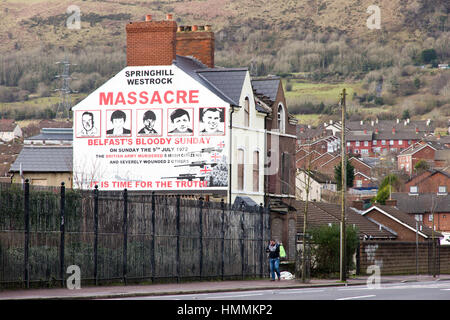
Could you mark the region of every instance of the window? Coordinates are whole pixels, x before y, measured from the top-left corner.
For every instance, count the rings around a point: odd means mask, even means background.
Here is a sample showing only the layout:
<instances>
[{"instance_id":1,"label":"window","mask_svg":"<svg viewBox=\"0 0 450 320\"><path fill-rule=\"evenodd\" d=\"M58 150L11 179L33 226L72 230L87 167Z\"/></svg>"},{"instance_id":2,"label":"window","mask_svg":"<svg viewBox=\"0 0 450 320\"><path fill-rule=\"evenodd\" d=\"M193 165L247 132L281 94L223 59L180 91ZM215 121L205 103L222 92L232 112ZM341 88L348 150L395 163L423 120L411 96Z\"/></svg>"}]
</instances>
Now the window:
<instances>
[{"instance_id":1,"label":"window","mask_svg":"<svg viewBox=\"0 0 450 320\"><path fill-rule=\"evenodd\" d=\"M421 214L415 214L415 220L420 222L423 221L423 215Z\"/></svg>"},{"instance_id":2,"label":"window","mask_svg":"<svg viewBox=\"0 0 450 320\"><path fill-rule=\"evenodd\" d=\"M386 140L382 140L382 145L386 145Z\"/></svg>"},{"instance_id":3,"label":"window","mask_svg":"<svg viewBox=\"0 0 450 320\"><path fill-rule=\"evenodd\" d=\"M259 151L254 151L253 154L253 191L258 192L259 192Z\"/></svg>"},{"instance_id":4,"label":"window","mask_svg":"<svg viewBox=\"0 0 450 320\"><path fill-rule=\"evenodd\" d=\"M410 186L410 192L411 194L415 194L418 193L418 187L416 186Z\"/></svg>"},{"instance_id":5,"label":"window","mask_svg":"<svg viewBox=\"0 0 450 320\"><path fill-rule=\"evenodd\" d=\"M447 187L445 186L439 186L438 189L438 193L441 194L447 194Z\"/></svg>"},{"instance_id":6,"label":"window","mask_svg":"<svg viewBox=\"0 0 450 320\"><path fill-rule=\"evenodd\" d=\"M362 186L362 180L356 180L356 186L359 188L363 187Z\"/></svg>"},{"instance_id":7,"label":"window","mask_svg":"<svg viewBox=\"0 0 450 320\"><path fill-rule=\"evenodd\" d=\"M377 140L373 140L373 145L377 145Z\"/></svg>"},{"instance_id":8,"label":"window","mask_svg":"<svg viewBox=\"0 0 450 320\"><path fill-rule=\"evenodd\" d=\"M238 167L237 171L238 177L238 190L243 190L244 188L244 150L240 149L238 151Z\"/></svg>"},{"instance_id":9,"label":"window","mask_svg":"<svg viewBox=\"0 0 450 320\"><path fill-rule=\"evenodd\" d=\"M364 141L364 146L368 147L367 146L369 145L368 142L369 141Z\"/></svg>"},{"instance_id":10,"label":"window","mask_svg":"<svg viewBox=\"0 0 450 320\"><path fill-rule=\"evenodd\" d=\"M401 140L399 140L398 143L399 145L403 145L403 141Z\"/></svg>"},{"instance_id":11,"label":"window","mask_svg":"<svg viewBox=\"0 0 450 320\"><path fill-rule=\"evenodd\" d=\"M247 97L245 98L244 107L244 126L248 127L249 125L249 112L250 114L249 98Z\"/></svg>"},{"instance_id":12,"label":"window","mask_svg":"<svg viewBox=\"0 0 450 320\"><path fill-rule=\"evenodd\" d=\"M290 169L291 167L290 154L286 153L284 153L283 152L281 161L282 160L281 165L282 163L281 172L281 191L284 195L289 193L290 181Z\"/></svg>"},{"instance_id":13,"label":"window","mask_svg":"<svg viewBox=\"0 0 450 320\"><path fill-rule=\"evenodd\" d=\"M390 140L390 144L391 146L394 145L394 140Z\"/></svg>"},{"instance_id":14,"label":"window","mask_svg":"<svg viewBox=\"0 0 450 320\"><path fill-rule=\"evenodd\" d=\"M355 145L358 146L360 146L360 142L358 141L356 141Z\"/></svg>"},{"instance_id":15,"label":"window","mask_svg":"<svg viewBox=\"0 0 450 320\"><path fill-rule=\"evenodd\" d=\"M347 146L350 147L351 145L351 143L349 142L347 142Z\"/></svg>"},{"instance_id":16,"label":"window","mask_svg":"<svg viewBox=\"0 0 450 320\"><path fill-rule=\"evenodd\" d=\"M279 104L278 109L277 117L278 121L278 126L280 133L284 133L285 131L285 116L284 109L282 104Z\"/></svg>"}]
</instances>

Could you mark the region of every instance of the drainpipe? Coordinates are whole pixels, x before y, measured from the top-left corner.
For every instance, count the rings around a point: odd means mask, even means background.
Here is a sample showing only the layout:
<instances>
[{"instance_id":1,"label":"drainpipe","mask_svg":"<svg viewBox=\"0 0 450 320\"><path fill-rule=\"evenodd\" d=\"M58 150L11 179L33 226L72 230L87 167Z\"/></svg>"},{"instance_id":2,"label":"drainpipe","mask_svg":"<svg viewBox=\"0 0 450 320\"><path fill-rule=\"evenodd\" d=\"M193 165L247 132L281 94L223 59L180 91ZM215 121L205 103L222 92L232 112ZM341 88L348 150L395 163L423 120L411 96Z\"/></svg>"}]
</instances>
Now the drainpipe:
<instances>
[{"instance_id":1,"label":"drainpipe","mask_svg":"<svg viewBox=\"0 0 450 320\"><path fill-rule=\"evenodd\" d=\"M233 114L235 110L233 105L229 105L231 106L230 121L230 137L229 146L230 144L229 153L229 188L228 201L231 208L232 202L232 158L233 154L232 149L232 132Z\"/></svg>"}]
</instances>

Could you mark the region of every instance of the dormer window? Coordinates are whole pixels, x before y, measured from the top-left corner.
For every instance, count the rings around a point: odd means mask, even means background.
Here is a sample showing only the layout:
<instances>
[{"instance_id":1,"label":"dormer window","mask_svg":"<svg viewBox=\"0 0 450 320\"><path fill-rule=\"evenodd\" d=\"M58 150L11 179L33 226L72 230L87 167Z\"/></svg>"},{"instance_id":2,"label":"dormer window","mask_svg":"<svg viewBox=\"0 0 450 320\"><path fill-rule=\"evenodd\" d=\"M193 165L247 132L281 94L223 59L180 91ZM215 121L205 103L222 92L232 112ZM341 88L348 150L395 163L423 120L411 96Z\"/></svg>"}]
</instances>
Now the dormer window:
<instances>
[{"instance_id":1,"label":"dormer window","mask_svg":"<svg viewBox=\"0 0 450 320\"><path fill-rule=\"evenodd\" d=\"M417 194L418 192L418 187L416 186L410 186L410 194Z\"/></svg>"},{"instance_id":2,"label":"dormer window","mask_svg":"<svg viewBox=\"0 0 450 320\"><path fill-rule=\"evenodd\" d=\"M280 103L278 107L277 117L278 123L279 132L282 133L286 132L285 131L285 114L284 109L282 104Z\"/></svg>"}]
</instances>

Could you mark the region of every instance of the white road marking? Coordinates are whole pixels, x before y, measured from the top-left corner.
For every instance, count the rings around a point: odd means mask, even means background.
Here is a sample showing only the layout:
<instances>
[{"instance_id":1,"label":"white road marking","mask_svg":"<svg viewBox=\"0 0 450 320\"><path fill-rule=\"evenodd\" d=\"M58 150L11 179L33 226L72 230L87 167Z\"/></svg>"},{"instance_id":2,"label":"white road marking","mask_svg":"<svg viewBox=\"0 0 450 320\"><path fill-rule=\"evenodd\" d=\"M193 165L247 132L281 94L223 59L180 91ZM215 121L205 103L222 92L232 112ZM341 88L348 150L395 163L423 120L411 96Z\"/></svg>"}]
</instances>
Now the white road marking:
<instances>
[{"instance_id":1,"label":"white road marking","mask_svg":"<svg viewBox=\"0 0 450 320\"><path fill-rule=\"evenodd\" d=\"M284 292L280 292L277 294L289 294L306 293L313 293L322 292L325 290L290 290L292 291L287 292L289 291Z\"/></svg>"},{"instance_id":2,"label":"white road marking","mask_svg":"<svg viewBox=\"0 0 450 320\"><path fill-rule=\"evenodd\" d=\"M340 298L336 300L344 300L359 299L374 297L377 295L367 295L365 296L350 297L344 298Z\"/></svg>"},{"instance_id":3,"label":"white road marking","mask_svg":"<svg viewBox=\"0 0 450 320\"><path fill-rule=\"evenodd\" d=\"M218 296L207 297L206 299L213 299L230 298L244 297L255 296L260 296L264 294L262 293L258 293L260 294L250 294L234 295Z\"/></svg>"}]
</instances>

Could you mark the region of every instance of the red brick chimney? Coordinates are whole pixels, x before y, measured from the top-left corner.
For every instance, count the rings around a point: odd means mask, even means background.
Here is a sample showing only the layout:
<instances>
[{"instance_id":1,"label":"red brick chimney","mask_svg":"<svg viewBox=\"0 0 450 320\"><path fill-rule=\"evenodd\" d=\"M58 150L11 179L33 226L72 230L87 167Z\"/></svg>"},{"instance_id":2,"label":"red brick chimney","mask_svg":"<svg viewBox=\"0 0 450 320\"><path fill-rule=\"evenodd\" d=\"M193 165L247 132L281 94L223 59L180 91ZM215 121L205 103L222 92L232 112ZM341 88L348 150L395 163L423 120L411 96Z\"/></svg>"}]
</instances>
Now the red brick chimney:
<instances>
[{"instance_id":1,"label":"red brick chimney","mask_svg":"<svg viewBox=\"0 0 450 320\"><path fill-rule=\"evenodd\" d=\"M397 206L397 200L395 199L388 199L386 200L385 201L385 205L388 206L393 206L393 207Z\"/></svg>"},{"instance_id":2,"label":"red brick chimney","mask_svg":"<svg viewBox=\"0 0 450 320\"><path fill-rule=\"evenodd\" d=\"M358 210L364 210L364 201L362 200L353 200L352 205L352 207Z\"/></svg>"},{"instance_id":3,"label":"red brick chimney","mask_svg":"<svg viewBox=\"0 0 450 320\"><path fill-rule=\"evenodd\" d=\"M205 26L200 26L194 25L194 26L185 27L184 30L180 28L176 34L176 54L182 56L193 56L207 66L214 69L214 60L215 40L214 35L209 25Z\"/></svg>"},{"instance_id":4,"label":"red brick chimney","mask_svg":"<svg viewBox=\"0 0 450 320\"><path fill-rule=\"evenodd\" d=\"M151 15L146 15L145 22L131 22L126 26L127 40L127 66L141 66L164 65L171 65L176 56L176 36L177 26L176 22L172 20L172 14L167 14L167 20L161 21L152 21Z\"/></svg>"}]
</instances>

